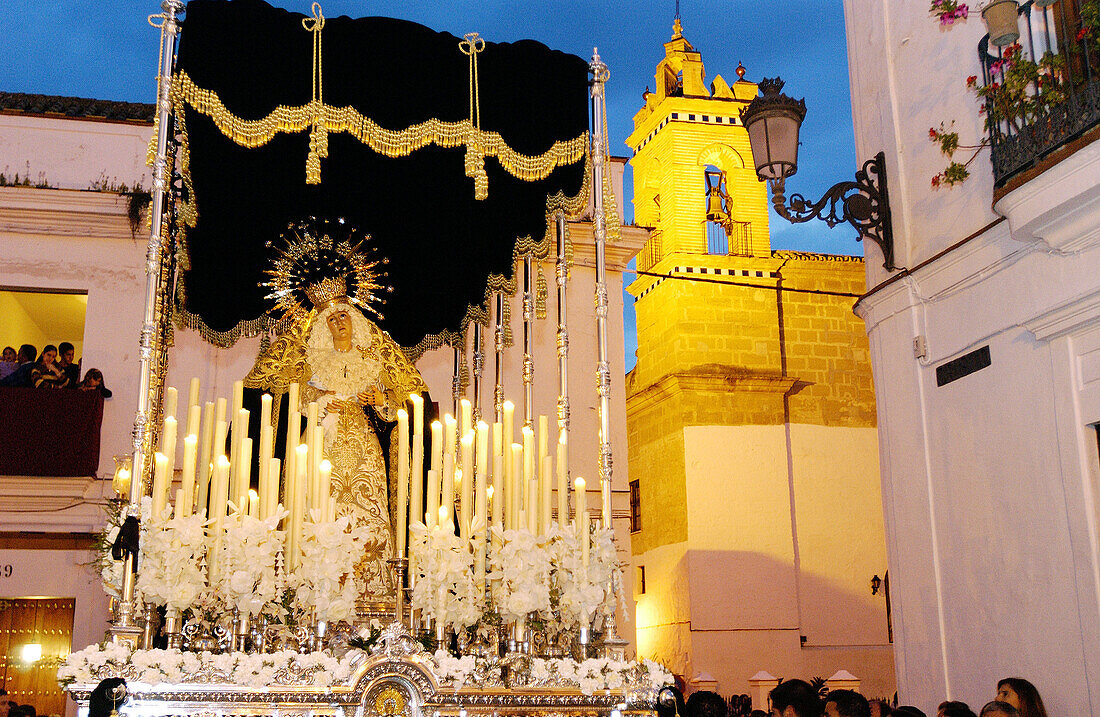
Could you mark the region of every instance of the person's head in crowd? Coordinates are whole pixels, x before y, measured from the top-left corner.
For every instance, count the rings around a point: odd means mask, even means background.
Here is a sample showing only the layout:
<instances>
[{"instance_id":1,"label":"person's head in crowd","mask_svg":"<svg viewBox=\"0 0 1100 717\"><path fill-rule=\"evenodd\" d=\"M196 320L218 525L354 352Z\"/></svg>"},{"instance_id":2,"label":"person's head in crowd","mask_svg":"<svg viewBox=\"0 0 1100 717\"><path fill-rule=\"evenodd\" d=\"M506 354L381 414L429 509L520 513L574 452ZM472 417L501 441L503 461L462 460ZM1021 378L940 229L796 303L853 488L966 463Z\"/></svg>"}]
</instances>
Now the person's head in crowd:
<instances>
[{"instance_id":1,"label":"person's head in crowd","mask_svg":"<svg viewBox=\"0 0 1100 717\"><path fill-rule=\"evenodd\" d=\"M901 705L894 709L892 712L893 717L926 717L925 713L917 707L910 705Z\"/></svg>"},{"instance_id":2,"label":"person's head in crowd","mask_svg":"<svg viewBox=\"0 0 1100 717\"><path fill-rule=\"evenodd\" d=\"M823 707L817 691L807 682L797 679L793 679L782 682L770 692L771 710L772 717L821 717Z\"/></svg>"},{"instance_id":3,"label":"person's head in crowd","mask_svg":"<svg viewBox=\"0 0 1100 717\"><path fill-rule=\"evenodd\" d=\"M96 368L90 368L85 374L84 380L76 387L81 390L98 390L106 398L110 398L113 392L105 386L102 372Z\"/></svg>"},{"instance_id":4,"label":"person's head in crowd","mask_svg":"<svg viewBox=\"0 0 1100 717\"><path fill-rule=\"evenodd\" d=\"M20 706L20 708L23 713L24 717L37 717L36 709L33 705L25 704Z\"/></svg>"},{"instance_id":5,"label":"person's head in crowd","mask_svg":"<svg viewBox=\"0 0 1100 717\"><path fill-rule=\"evenodd\" d=\"M2 352L2 360L5 362L16 362L18 357L15 349L10 346L5 346Z\"/></svg>"},{"instance_id":6,"label":"person's head in crowd","mask_svg":"<svg viewBox=\"0 0 1100 717\"><path fill-rule=\"evenodd\" d=\"M871 717L890 717L893 711L893 710L889 702L883 699L874 699L869 702Z\"/></svg>"},{"instance_id":7,"label":"person's head in crowd","mask_svg":"<svg viewBox=\"0 0 1100 717\"><path fill-rule=\"evenodd\" d=\"M937 717L977 717L965 702L957 701L943 701L938 707Z\"/></svg>"},{"instance_id":8,"label":"person's head in crowd","mask_svg":"<svg viewBox=\"0 0 1100 717\"><path fill-rule=\"evenodd\" d=\"M38 354L36 347L29 344L22 344L18 352L18 361L21 363L32 363L36 361Z\"/></svg>"},{"instance_id":9,"label":"person's head in crowd","mask_svg":"<svg viewBox=\"0 0 1100 717\"><path fill-rule=\"evenodd\" d=\"M687 698L686 709L688 717L726 717L728 710L728 706L725 700L715 692L702 690L693 693Z\"/></svg>"},{"instance_id":10,"label":"person's head in crowd","mask_svg":"<svg viewBox=\"0 0 1100 717\"><path fill-rule=\"evenodd\" d=\"M39 358L39 363L46 366L53 366L57 356L57 347L51 344L47 344L43 349L40 357Z\"/></svg>"},{"instance_id":11,"label":"person's head in crowd","mask_svg":"<svg viewBox=\"0 0 1100 717\"><path fill-rule=\"evenodd\" d=\"M825 699L824 714L828 717L870 717L870 707L866 698L859 693L852 690L839 689L830 691Z\"/></svg>"},{"instance_id":12,"label":"person's head in crowd","mask_svg":"<svg viewBox=\"0 0 1100 717\"><path fill-rule=\"evenodd\" d=\"M1014 706L1006 702L995 700L984 705L980 712L980 717L1021 717L1019 710Z\"/></svg>"},{"instance_id":13,"label":"person's head in crowd","mask_svg":"<svg viewBox=\"0 0 1100 717\"><path fill-rule=\"evenodd\" d=\"M58 346L58 364L63 367L74 363L75 353L75 347L69 342L61 342Z\"/></svg>"},{"instance_id":14,"label":"person's head in crowd","mask_svg":"<svg viewBox=\"0 0 1100 717\"><path fill-rule=\"evenodd\" d=\"M681 689L677 686L669 686L661 689L658 693L658 697L655 711L659 717L686 717L686 708Z\"/></svg>"},{"instance_id":15,"label":"person's head in crowd","mask_svg":"<svg viewBox=\"0 0 1100 717\"><path fill-rule=\"evenodd\" d=\"M1022 717L1048 717L1039 692L1032 683L1023 678L1011 677L1000 680L997 685L997 693L996 700L1010 704L1017 709Z\"/></svg>"},{"instance_id":16,"label":"person's head in crowd","mask_svg":"<svg viewBox=\"0 0 1100 717\"><path fill-rule=\"evenodd\" d=\"M763 710L759 709L753 709L750 714L750 717L768 717L768 713Z\"/></svg>"}]
</instances>

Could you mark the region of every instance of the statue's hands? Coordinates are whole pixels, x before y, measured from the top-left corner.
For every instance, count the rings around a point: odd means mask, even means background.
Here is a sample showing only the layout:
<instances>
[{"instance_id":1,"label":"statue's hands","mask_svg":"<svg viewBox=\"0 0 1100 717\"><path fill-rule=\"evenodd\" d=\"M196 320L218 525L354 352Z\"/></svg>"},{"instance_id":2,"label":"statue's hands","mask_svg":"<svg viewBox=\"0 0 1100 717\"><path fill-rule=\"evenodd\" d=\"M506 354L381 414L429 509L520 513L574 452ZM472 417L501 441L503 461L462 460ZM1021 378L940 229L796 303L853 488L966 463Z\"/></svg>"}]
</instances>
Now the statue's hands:
<instances>
[{"instance_id":1,"label":"statue's hands","mask_svg":"<svg viewBox=\"0 0 1100 717\"><path fill-rule=\"evenodd\" d=\"M384 394L380 391L373 387L357 393L357 398L361 406L381 406L384 401Z\"/></svg>"}]
</instances>

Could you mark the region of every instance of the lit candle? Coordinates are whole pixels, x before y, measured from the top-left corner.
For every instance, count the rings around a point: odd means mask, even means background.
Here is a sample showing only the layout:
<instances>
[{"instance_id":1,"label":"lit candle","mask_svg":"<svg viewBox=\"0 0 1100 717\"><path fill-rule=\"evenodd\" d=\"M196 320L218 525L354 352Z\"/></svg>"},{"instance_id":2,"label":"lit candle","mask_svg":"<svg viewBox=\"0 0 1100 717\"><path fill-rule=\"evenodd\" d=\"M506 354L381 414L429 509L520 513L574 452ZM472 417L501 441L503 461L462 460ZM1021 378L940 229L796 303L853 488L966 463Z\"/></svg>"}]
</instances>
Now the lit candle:
<instances>
[{"instance_id":1,"label":"lit candle","mask_svg":"<svg viewBox=\"0 0 1100 717\"><path fill-rule=\"evenodd\" d=\"M288 390L287 428L283 466L286 486L290 485L292 476L296 475L296 469L295 462L297 454L296 449L300 442L300 423L301 417L299 403L299 384L291 383ZM284 490L285 499L288 509L290 505L289 490Z\"/></svg>"},{"instance_id":2,"label":"lit candle","mask_svg":"<svg viewBox=\"0 0 1100 717\"><path fill-rule=\"evenodd\" d=\"M567 433L563 428L559 434L559 439L557 447L557 478L558 522L562 530L569 524L568 499Z\"/></svg>"},{"instance_id":3,"label":"lit candle","mask_svg":"<svg viewBox=\"0 0 1100 717\"><path fill-rule=\"evenodd\" d=\"M314 439L313 444L314 453L310 457L313 473L314 489L315 495L314 499L319 507L323 507L324 501L322 494L323 486L320 471L320 467L323 460L324 430L319 424L313 428ZM322 520L324 520L328 510L325 510L322 515Z\"/></svg>"},{"instance_id":4,"label":"lit candle","mask_svg":"<svg viewBox=\"0 0 1100 717\"><path fill-rule=\"evenodd\" d=\"M575 498L574 517L578 524L582 516L585 512L587 508L586 503L586 487L585 480L581 477L577 477L574 482L575 492Z\"/></svg>"},{"instance_id":5,"label":"lit candle","mask_svg":"<svg viewBox=\"0 0 1100 717\"><path fill-rule=\"evenodd\" d=\"M423 433L424 409L424 401L422 395L415 393L411 393L409 399L413 408L412 420L413 424L413 434Z\"/></svg>"},{"instance_id":6,"label":"lit candle","mask_svg":"<svg viewBox=\"0 0 1100 717\"><path fill-rule=\"evenodd\" d=\"M164 391L164 409L163 414L166 418L170 416L174 418L176 414L178 398L178 390L174 387L167 387Z\"/></svg>"},{"instance_id":7,"label":"lit candle","mask_svg":"<svg viewBox=\"0 0 1100 717\"><path fill-rule=\"evenodd\" d=\"M543 468L540 474L538 483L539 487L539 528L540 534L545 535L549 534L552 521L552 482L548 477L552 475L553 467L553 459L547 455L543 460Z\"/></svg>"},{"instance_id":8,"label":"lit candle","mask_svg":"<svg viewBox=\"0 0 1100 717\"><path fill-rule=\"evenodd\" d=\"M510 447L514 441L513 421L514 419L514 404L509 401L505 401L502 407L503 411L502 420L502 454L504 458L505 484L509 492L511 492L511 473L513 465L510 453ZM508 499L508 505L512 505L510 496Z\"/></svg>"},{"instance_id":9,"label":"lit candle","mask_svg":"<svg viewBox=\"0 0 1100 717\"><path fill-rule=\"evenodd\" d=\"M431 433L431 443L432 459L430 465L430 470L435 471L438 475L442 476L442 459L444 446L443 441L443 428L441 422L437 420L432 422L430 427ZM433 520L435 515L433 512Z\"/></svg>"},{"instance_id":10,"label":"lit candle","mask_svg":"<svg viewBox=\"0 0 1100 717\"><path fill-rule=\"evenodd\" d=\"M252 449L253 443L252 439L246 437L242 442L239 452L239 458L241 462L239 473L239 493L237 497L237 502L242 511L247 510L246 501L250 492L252 456Z\"/></svg>"},{"instance_id":11,"label":"lit candle","mask_svg":"<svg viewBox=\"0 0 1100 717\"><path fill-rule=\"evenodd\" d=\"M425 515L427 528L436 526L436 520L440 506L440 473L431 468L428 472L428 490L426 511Z\"/></svg>"},{"instance_id":12,"label":"lit candle","mask_svg":"<svg viewBox=\"0 0 1100 717\"><path fill-rule=\"evenodd\" d=\"M465 530L469 531L474 515L473 495L474 481L474 448L475 432L471 429L464 434L460 442L460 459L461 469L464 479L460 489L460 501L461 521L460 526L465 526Z\"/></svg>"},{"instance_id":13,"label":"lit candle","mask_svg":"<svg viewBox=\"0 0 1100 717\"><path fill-rule=\"evenodd\" d=\"M320 460L319 452L316 443L316 435L314 428L318 425L319 407L315 401L308 404L306 415L306 423L304 427L304 439L307 446L306 464L307 510L316 507L316 496L318 489L318 468Z\"/></svg>"},{"instance_id":14,"label":"lit candle","mask_svg":"<svg viewBox=\"0 0 1100 717\"><path fill-rule=\"evenodd\" d=\"M180 490L180 497L177 501L176 508L176 515L185 517L190 515L193 507L195 480L195 473L197 458L197 436L190 434L184 437L184 452L182 476L182 486ZM200 407L194 406L195 410Z\"/></svg>"},{"instance_id":15,"label":"lit candle","mask_svg":"<svg viewBox=\"0 0 1100 717\"><path fill-rule=\"evenodd\" d=\"M204 511L208 509L209 483L212 471L212 448L214 429L214 402L207 402L204 406L203 413L201 446L197 468L198 495L197 504L199 510Z\"/></svg>"},{"instance_id":16,"label":"lit candle","mask_svg":"<svg viewBox=\"0 0 1100 717\"><path fill-rule=\"evenodd\" d=\"M505 495L504 488L504 472L503 468L504 460L500 444L502 436L500 422L495 422L493 428L493 436L494 446L493 459L492 482L491 490L493 495L491 516L492 515L492 527L504 528L504 512L503 508Z\"/></svg>"},{"instance_id":17,"label":"lit candle","mask_svg":"<svg viewBox=\"0 0 1100 717\"><path fill-rule=\"evenodd\" d=\"M190 378L189 388L187 410L187 414L189 421L194 408L199 407L201 413L201 406L199 397L200 389L200 380L196 377ZM193 427L189 423L187 427L187 434L193 433L197 434L197 425Z\"/></svg>"},{"instance_id":18,"label":"lit candle","mask_svg":"<svg viewBox=\"0 0 1100 717\"><path fill-rule=\"evenodd\" d=\"M272 396L268 393L264 392L261 397L261 404L260 427L271 425L272 407Z\"/></svg>"},{"instance_id":19,"label":"lit candle","mask_svg":"<svg viewBox=\"0 0 1100 717\"><path fill-rule=\"evenodd\" d=\"M208 567L209 581L211 585L217 585L220 562L220 550L223 538L223 526L226 509L228 486L229 461L224 455L219 454L216 459L212 476L210 493L211 507L211 523L208 534L213 538L213 547L208 553Z\"/></svg>"},{"instance_id":20,"label":"lit candle","mask_svg":"<svg viewBox=\"0 0 1100 717\"><path fill-rule=\"evenodd\" d=\"M290 515L293 546L291 550L289 563L292 569L297 568L300 562L301 542L305 508L305 498L307 470L308 447L304 444L299 444L295 449L295 473L293 489L293 495L294 507Z\"/></svg>"},{"instance_id":21,"label":"lit candle","mask_svg":"<svg viewBox=\"0 0 1100 717\"><path fill-rule=\"evenodd\" d=\"M256 490L249 489L247 495L247 513L248 517L259 518L259 495Z\"/></svg>"},{"instance_id":22,"label":"lit candle","mask_svg":"<svg viewBox=\"0 0 1100 717\"><path fill-rule=\"evenodd\" d=\"M523 449L521 444L513 443L511 447L511 463L512 469L508 475L507 497L508 505L508 529L520 529L520 515L523 500L521 487L523 483L522 475L523 455Z\"/></svg>"},{"instance_id":23,"label":"lit candle","mask_svg":"<svg viewBox=\"0 0 1100 717\"><path fill-rule=\"evenodd\" d=\"M258 473L257 480L260 505L260 517L265 518L270 515L274 507L271 502L272 492L270 485L272 478L268 469L273 455L273 427L268 423L262 423L260 431L260 445L258 457ZM278 484L278 476L276 475L273 480ZM277 488L274 494L277 502Z\"/></svg>"},{"instance_id":24,"label":"lit candle","mask_svg":"<svg viewBox=\"0 0 1100 717\"><path fill-rule=\"evenodd\" d=\"M398 480L397 493L397 527L395 533L397 541L397 557L401 558L405 557L408 535L408 519L409 509L407 504L409 492L408 472L406 467L404 479ZM407 456L402 454L401 459L407 461Z\"/></svg>"},{"instance_id":25,"label":"lit candle","mask_svg":"<svg viewBox=\"0 0 1100 717\"><path fill-rule=\"evenodd\" d=\"M446 514L448 518L452 515L454 500L454 465L453 454L445 452L443 456L443 472L441 484L441 490L440 507L446 509Z\"/></svg>"},{"instance_id":26,"label":"lit candle","mask_svg":"<svg viewBox=\"0 0 1100 717\"><path fill-rule=\"evenodd\" d=\"M515 406L510 400L506 400L502 405L503 411L502 423L503 427L504 445L510 445L514 440L514 431L513 427Z\"/></svg>"},{"instance_id":27,"label":"lit candle","mask_svg":"<svg viewBox=\"0 0 1100 717\"><path fill-rule=\"evenodd\" d=\"M473 429L472 414L472 404L468 399L464 398L459 401L460 412L458 430L459 436L464 436L466 432Z\"/></svg>"},{"instance_id":28,"label":"lit candle","mask_svg":"<svg viewBox=\"0 0 1100 717\"><path fill-rule=\"evenodd\" d=\"M483 421L478 421L476 428L476 440L477 454L474 489L474 512L483 534L488 530L487 496L488 484L488 425Z\"/></svg>"},{"instance_id":29,"label":"lit candle","mask_svg":"<svg viewBox=\"0 0 1100 717\"><path fill-rule=\"evenodd\" d=\"M172 483L174 476L174 463L176 450L177 434L177 422L175 418L170 415L165 418L163 430L160 442L161 448L160 452L166 459L166 476L167 482L166 491Z\"/></svg>"},{"instance_id":30,"label":"lit candle","mask_svg":"<svg viewBox=\"0 0 1100 717\"><path fill-rule=\"evenodd\" d=\"M410 494L409 498L410 508L410 521L419 521L421 513L424 507L424 402L423 397L418 394L412 393L409 398L412 405L412 442L412 456L410 472Z\"/></svg>"},{"instance_id":31,"label":"lit candle","mask_svg":"<svg viewBox=\"0 0 1100 717\"><path fill-rule=\"evenodd\" d=\"M223 396L216 399L215 421L226 421L227 401Z\"/></svg>"},{"instance_id":32,"label":"lit candle","mask_svg":"<svg viewBox=\"0 0 1100 717\"><path fill-rule=\"evenodd\" d=\"M238 458L242 436L247 433L247 429L242 429L240 422L243 408L243 381L238 380L233 383L231 397L230 413L228 419L230 426L230 446L229 450L230 468L230 501L238 502L240 460Z\"/></svg>"},{"instance_id":33,"label":"lit candle","mask_svg":"<svg viewBox=\"0 0 1100 717\"><path fill-rule=\"evenodd\" d=\"M168 482L166 477L167 467L167 458L163 453L157 452L154 457L155 462L153 483L152 488L152 509L154 518L159 518L164 510L166 505L168 492Z\"/></svg>"},{"instance_id":34,"label":"lit candle","mask_svg":"<svg viewBox=\"0 0 1100 717\"><path fill-rule=\"evenodd\" d=\"M191 405L188 410L188 415L185 435L194 435L198 436L202 415L203 407L199 405Z\"/></svg>"},{"instance_id":35,"label":"lit candle","mask_svg":"<svg viewBox=\"0 0 1100 717\"><path fill-rule=\"evenodd\" d=\"M455 418L449 414L445 414L443 423L444 437L444 456L450 455L452 459L455 457L457 437L457 422Z\"/></svg>"}]
</instances>

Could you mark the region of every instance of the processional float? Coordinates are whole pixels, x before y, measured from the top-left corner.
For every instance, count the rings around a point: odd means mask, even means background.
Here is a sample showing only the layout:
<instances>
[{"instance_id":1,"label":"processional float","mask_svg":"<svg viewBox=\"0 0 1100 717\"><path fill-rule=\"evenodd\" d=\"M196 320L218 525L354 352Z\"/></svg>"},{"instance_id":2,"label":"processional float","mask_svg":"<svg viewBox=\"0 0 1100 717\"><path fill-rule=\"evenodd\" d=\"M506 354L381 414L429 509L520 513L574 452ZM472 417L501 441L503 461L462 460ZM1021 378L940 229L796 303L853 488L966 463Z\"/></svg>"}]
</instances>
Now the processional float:
<instances>
[{"instance_id":1,"label":"processional float","mask_svg":"<svg viewBox=\"0 0 1100 717\"><path fill-rule=\"evenodd\" d=\"M57 673L86 715L91 697L132 715L207 714L464 715L477 713L606 715L650 711L670 674L657 664L628 661L614 621L622 587L611 522L612 471L605 245L619 224L608 176L604 87L610 73L596 53L589 64L536 43L490 44L473 33L461 39L398 20L326 20L316 2L311 18L276 10L257 0L191 0L181 40L183 0L164 0L162 14L149 18L161 32L157 112L149 159L154 172L140 356L141 380L131 456L115 477L130 485L115 505L101 558L105 585L113 597L114 620L107 641L72 654ZM589 511L586 484L569 473L569 342L565 304L572 250L567 223L588 211L593 222L600 505ZM202 403L195 378L177 423L178 389L164 385L173 323L199 331L209 342L226 347L242 336L262 334L261 357L228 396ZM556 289L556 430L534 410L535 322L546 318L548 291L541 261L553 259ZM424 383L412 363L421 353L447 345L454 353L448 414L435 421ZM520 416L505 393L508 348L522 350ZM522 292L522 337L516 347L507 296ZM170 496L179 433L183 441L180 489ZM562 101L578 87L589 96L590 108ZM486 360L495 362L489 391ZM399 186L410 177L420 193Z\"/></svg>"}]
</instances>

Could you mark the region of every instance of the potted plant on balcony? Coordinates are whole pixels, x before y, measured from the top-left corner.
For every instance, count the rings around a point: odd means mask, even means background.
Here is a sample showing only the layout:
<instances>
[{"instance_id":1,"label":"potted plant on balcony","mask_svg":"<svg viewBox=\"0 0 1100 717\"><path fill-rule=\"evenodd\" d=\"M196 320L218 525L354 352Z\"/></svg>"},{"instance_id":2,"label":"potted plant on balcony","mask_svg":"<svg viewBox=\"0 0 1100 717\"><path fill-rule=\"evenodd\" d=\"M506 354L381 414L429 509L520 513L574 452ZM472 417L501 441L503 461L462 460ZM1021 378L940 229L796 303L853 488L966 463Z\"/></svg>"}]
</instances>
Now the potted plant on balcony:
<instances>
[{"instance_id":1,"label":"potted plant on balcony","mask_svg":"<svg viewBox=\"0 0 1100 717\"><path fill-rule=\"evenodd\" d=\"M1020 35L1018 24L1018 5L1017 0L989 0L981 7L981 14L989 33L990 43L999 47L1009 46L1016 42Z\"/></svg>"}]
</instances>

